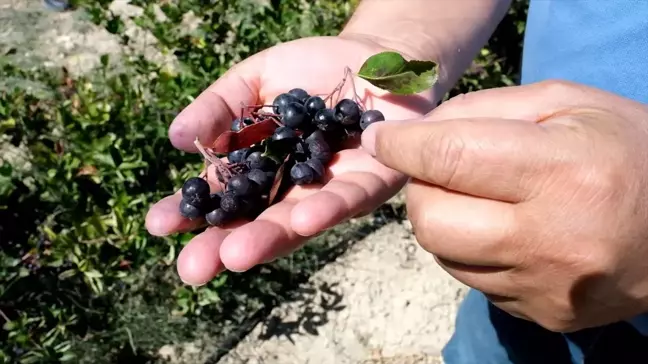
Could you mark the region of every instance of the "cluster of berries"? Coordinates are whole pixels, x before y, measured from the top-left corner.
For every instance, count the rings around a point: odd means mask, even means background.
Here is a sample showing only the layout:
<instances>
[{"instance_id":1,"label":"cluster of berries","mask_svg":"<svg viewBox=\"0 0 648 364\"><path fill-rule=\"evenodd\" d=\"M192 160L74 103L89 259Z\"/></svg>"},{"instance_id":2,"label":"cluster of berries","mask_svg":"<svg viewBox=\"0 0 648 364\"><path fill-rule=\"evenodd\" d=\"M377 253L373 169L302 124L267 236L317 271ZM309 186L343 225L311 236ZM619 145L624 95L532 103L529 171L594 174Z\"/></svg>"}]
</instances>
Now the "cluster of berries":
<instances>
[{"instance_id":1,"label":"cluster of berries","mask_svg":"<svg viewBox=\"0 0 648 364\"><path fill-rule=\"evenodd\" d=\"M296 88L276 97L271 106L273 113L251 112L249 116L235 119L226 135L222 135L214 144L216 148L200 148L206 160L216 165L216 173L221 187L219 192L212 193L209 183L202 177L191 177L183 185L180 212L185 218L192 219L204 218L210 226L221 226L236 219L253 219L270 206L281 191L291 186L317 183L323 180L327 166L331 161L335 152L340 149L342 142L359 134L372 123L386 120L379 110L365 110L361 104L351 99L343 99L327 108L327 101L330 97L311 96L304 89ZM212 156L214 152L227 155L227 164Z\"/></svg>"}]
</instances>

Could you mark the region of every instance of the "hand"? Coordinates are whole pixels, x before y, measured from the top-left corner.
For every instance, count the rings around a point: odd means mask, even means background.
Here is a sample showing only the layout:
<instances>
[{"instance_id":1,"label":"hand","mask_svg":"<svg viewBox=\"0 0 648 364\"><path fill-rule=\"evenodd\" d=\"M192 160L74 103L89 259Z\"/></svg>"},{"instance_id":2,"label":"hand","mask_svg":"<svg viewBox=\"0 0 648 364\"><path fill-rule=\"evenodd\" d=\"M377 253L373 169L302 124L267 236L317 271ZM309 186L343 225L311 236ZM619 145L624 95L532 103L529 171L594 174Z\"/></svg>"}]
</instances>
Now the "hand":
<instances>
[{"instance_id":1,"label":"hand","mask_svg":"<svg viewBox=\"0 0 648 364\"><path fill-rule=\"evenodd\" d=\"M359 214L370 212L401 189L406 180L403 175L380 164L360 148L341 151L329 167L325 185L292 188L283 201L272 206L254 221L230 229L210 228L195 237L178 256L178 272L184 282L194 285L204 284L224 270L243 271L291 252L311 237L330 227ZM174 146L182 150L196 152L193 142L197 136L203 145L211 144L221 132L229 129L232 121L239 113L241 105L268 104L279 94L299 86L312 94L329 94L342 79L346 67L357 70L367 57L386 49L369 41L335 37L303 39L278 45L253 56L232 68L178 115L170 127L169 136ZM162 236L197 228L199 223L186 220L177 212L181 196L178 192L156 203L150 210L146 219L147 230L153 235ZM421 116L433 107L432 97L425 98L421 96L405 98L375 96L368 100L367 107L379 109L389 118L405 118ZM367 83L356 80L357 92L362 99L366 93L380 94L379 90L370 88ZM346 86L344 97L351 97L352 89Z\"/></svg>"},{"instance_id":2,"label":"hand","mask_svg":"<svg viewBox=\"0 0 648 364\"><path fill-rule=\"evenodd\" d=\"M459 96L440 106L422 121L386 122L369 127L362 136L362 145L382 163L413 177L407 188L407 207L417 240L423 248L435 255L439 264L456 279L488 295L494 304L515 316L531 320L552 331L568 332L626 319L648 310L648 108L644 105L592 88L564 82L543 82L538 84L482 91Z\"/></svg>"}]
</instances>

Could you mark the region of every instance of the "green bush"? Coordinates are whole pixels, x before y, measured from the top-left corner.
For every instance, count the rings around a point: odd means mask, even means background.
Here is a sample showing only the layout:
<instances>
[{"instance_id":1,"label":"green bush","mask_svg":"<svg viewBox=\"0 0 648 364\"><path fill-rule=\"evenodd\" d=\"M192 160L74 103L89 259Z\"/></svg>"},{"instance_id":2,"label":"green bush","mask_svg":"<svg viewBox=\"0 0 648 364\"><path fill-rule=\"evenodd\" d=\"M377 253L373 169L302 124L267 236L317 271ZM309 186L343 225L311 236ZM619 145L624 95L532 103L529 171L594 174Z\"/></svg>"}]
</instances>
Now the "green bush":
<instances>
[{"instance_id":1,"label":"green bush","mask_svg":"<svg viewBox=\"0 0 648 364\"><path fill-rule=\"evenodd\" d=\"M0 319L4 330L0 332L0 359L6 363L69 362L143 362L151 359L162 344L189 340L205 333L218 338L230 334L257 309L271 306L297 281L304 279L323 263L315 260L317 253L333 249L341 238L327 234L292 256L242 274L225 274L201 288L187 288L176 279L173 259L192 234L153 239L143 227L144 216L151 203L168 194L202 167L199 158L174 150L167 139L167 127L175 115L203 89L236 62L277 43L305 36L337 34L351 13L354 3L333 0L289 1L228 0L224 1L130 1L145 11L133 20L137 26L154 34L157 49L177 60L176 67L163 66L141 55L127 33L125 20L109 12L109 1L76 1L92 20L120 38L129 51L121 59L102 58L102 67L90 75L72 77L64 70L24 70L8 61L0 65L0 79L18 78L42 86L39 90L17 87L0 92L0 243ZM514 83L517 69L526 2L519 0L472 68L451 94ZM201 23L189 33L181 21L190 11ZM160 20L154 4L158 4L166 19Z\"/></svg>"}]
</instances>

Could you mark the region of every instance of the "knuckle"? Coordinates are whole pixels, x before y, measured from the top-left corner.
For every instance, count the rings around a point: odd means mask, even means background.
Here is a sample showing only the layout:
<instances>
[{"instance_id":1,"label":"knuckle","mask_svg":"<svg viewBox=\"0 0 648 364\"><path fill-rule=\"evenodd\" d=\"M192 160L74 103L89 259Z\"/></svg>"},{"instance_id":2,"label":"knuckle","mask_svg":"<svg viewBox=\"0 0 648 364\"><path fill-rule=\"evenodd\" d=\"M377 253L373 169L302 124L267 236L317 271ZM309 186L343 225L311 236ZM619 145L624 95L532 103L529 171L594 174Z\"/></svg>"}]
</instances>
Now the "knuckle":
<instances>
[{"instance_id":1,"label":"knuckle","mask_svg":"<svg viewBox=\"0 0 648 364\"><path fill-rule=\"evenodd\" d=\"M563 333L571 331L577 326L577 316L573 306L569 300L555 299L548 302L548 303L552 310L543 310L546 314L536 321L539 325L552 332Z\"/></svg>"},{"instance_id":2,"label":"knuckle","mask_svg":"<svg viewBox=\"0 0 648 364\"><path fill-rule=\"evenodd\" d=\"M585 253L577 254L573 259L573 265L580 272L580 276L593 280L597 277L605 277L611 275L617 262L615 261L617 257L607 248L599 245L590 249ZM583 282L575 282L574 285L583 284ZM579 287L573 287L573 290L583 289Z\"/></svg>"},{"instance_id":3,"label":"knuckle","mask_svg":"<svg viewBox=\"0 0 648 364\"><path fill-rule=\"evenodd\" d=\"M612 166L605 167L601 166L598 166L591 168L590 173L591 177L586 180L587 186L588 184L590 188L594 188L598 190L607 192L612 191L617 189L623 181L624 177L623 174L618 171L616 167Z\"/></svg>"},{"instance_id":4,"label":"knuckle","mask_svg":"<svg viewBox=\"0 0 648 364\"><path fill-rule=\"evenodd\" d=\"M471 104L472 104L477 97L481 95L480 91L473 91L475 92L463 93L459 94L452 97L446 101L441 103L438 107L432 110L429 116L439 120L448 119L452 119L458 110L463 110Z\"/></svg>"},{"instance_id":5,"label":"knuckle","mask_svg":"<svg viewBox=\"0 0 648 364\"><path fill-rule=\"evenodd\" d=\"M462 161L464 160L467 149L465 141L452 133L443 133L439 135L434 134L430 136L424 148L421 148L422 160L426 160L432 157L434 159L429 163L423 164L429 169L424 171L425 175L430 177L430 182L447 187L451 187L457 176L461 166Z\"/></svg>"},{"instance_id":6,"label":"knuckle","mask_svg":"<svg viewBox=\"0 0 648 364\"><path fill-rule=\"evenodd\" d=\"M603 201L608 201L616 196L620 197L621 194L624 189L619 187L624 185L625 175L618 167L611 165L594 164L586 168L579 166L574 166L575 174L574 179L578 188L587 201L587 203L599 203Z\"/></svg>"},{"instance_id":7,"label":"knuckle","mask_svg":"<svg viewBox=\"0 0 648 364\"><path fill-rule=\"evenodd\" d=\"M562 95L573 90L573 89L577 87L576 84L569 81L558 79L551 79L538 82L536 86L545 94L555 97L557 95Z\"/></svg>"},{"instance_id":8,"label":"knuckle","mask_svg":"<svg viewBox=\"0 0 648 364\"><path fill-rule=\"evenodd\" d=\"M549 331L556 333L568 333L576 330L577 326L575 325L574 321L570 320L566 320L554 317L543 322L539 322L538 324L543 327Z\"/></svg>"},{"instance_id":9,"label":"knuckle","mask_svg":"<svg viewBox=\"0 0 648 364\"><path fill-rule=\"evenodd\" d=\"M413 197L411 196L408 188L408 205L407 214L412 226L412 231L416 240L423 249L430 253L434 253L434 238L432 233L434 221L430 208L420 208L421 204L420 201L412 202Z\"/></svg>"}]
</instances>

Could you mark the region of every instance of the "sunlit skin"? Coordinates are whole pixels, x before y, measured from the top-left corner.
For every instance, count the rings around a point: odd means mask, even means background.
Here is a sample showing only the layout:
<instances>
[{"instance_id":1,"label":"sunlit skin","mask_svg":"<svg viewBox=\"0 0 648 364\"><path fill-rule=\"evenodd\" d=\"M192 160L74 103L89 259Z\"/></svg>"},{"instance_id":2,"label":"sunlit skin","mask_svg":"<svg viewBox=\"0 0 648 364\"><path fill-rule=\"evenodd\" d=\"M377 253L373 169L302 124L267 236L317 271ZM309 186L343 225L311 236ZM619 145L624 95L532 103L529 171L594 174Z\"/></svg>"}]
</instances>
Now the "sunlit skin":
<instances>
[{"instance_id":1,"label":"sunlit skin","mask_svg":"<svg viewBox=\"0 0 648 364\"><path fill-rule=\"evenodd\" d=\"M645 277L648 252L648 186L648 151L645 146L648 135L648 108L643 104L598 89L563 81L548 81L527 85L478 91L451 99L417 122L388 121L371 125L362 135L364 150L376 156L377 160L412 177L407 187L407 212L420 245L436 257L441 267L458 280L486 294L494 304L512 315L530 320L552 331L569 332L626 319L648 311L648 282Z\"/></svg>"},{"instance_id":2,"label":"sunlit skin","mask_svg":"<svg viewBox=\"0 0 648 364\"><path fill-rule=\"evenodd\" d=\"M179 255L177 263L178 273L183 281L192 285L204 284L226 269L239 272L286 255L298 248L311 237L349 218L370 212L399 191L406 182L406 176L381 164L356 144L338 153L328 167L323 184L293 187L283 199L266 210L255 221L243 223L223 229L212 227L194 237ZM239 114L241 105L268 104L279 94L298 86L313 94L329 94L342 79L346 66L356 71L368 57L386 49L368 41L335 37L319 37L302 39L272 47L236 65L200 95L177 116L169 130L169 137L175 148L196 153L194 142L197 137L202 145L209 145L224 131L230 129L231 121ZM396 97L374 87L356 77L354 81L358 95L364 99L367 108L381 110L388 119L396 120L417 118L431 110L434 104L432 93L407 97ZM147 229L152 235L165 236L194 229L202 222L193 222L183 218L177 209L181 198L179 191L153 205L146 218ZM341 97L353 97L351 83L347 82Z\"/></svg>"}]
</instances>

